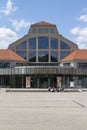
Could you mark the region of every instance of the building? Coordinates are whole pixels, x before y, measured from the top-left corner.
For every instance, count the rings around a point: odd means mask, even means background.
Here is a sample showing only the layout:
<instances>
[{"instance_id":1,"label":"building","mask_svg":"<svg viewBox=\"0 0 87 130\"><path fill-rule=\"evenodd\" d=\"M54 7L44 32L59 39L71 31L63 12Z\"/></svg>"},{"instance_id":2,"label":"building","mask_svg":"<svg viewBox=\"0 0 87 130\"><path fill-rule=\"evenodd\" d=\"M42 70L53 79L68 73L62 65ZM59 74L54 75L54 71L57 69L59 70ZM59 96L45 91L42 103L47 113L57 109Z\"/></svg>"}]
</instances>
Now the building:
<instances>
[{"instance_id":1,"label":"building","mask_svg":"<svg viewBox=\"0 0 87 130\"><path fill-rule=\"evenodd\" d=\"M30 87L39 88L46 88L50 86L57 86L59 82L60 79L62 83L63 82L62 80L63 74L59 73L58 74L59 67L59 63L61 60L72 52L79 49L77 45L61 35L57 29L56 25L42 21L31 25L27 35L26 35L20 39L9 45L8 49L9 49L15 52L26 60L28 64L27 66L20 68L22 67L16 67L16 69L24 69L25 72L22 78L22 82L23 80L22 86L27 86L25 85L27 78L29 81ZM15 81L16 79L15 78L15 74L14 77Z\"/></svg>"},{"instance_id":2,"label":"building","mask_svg":"<svg viewBox=\"0 0 87 130\"><path fill-rule=\"evenodd\" d=\"M5 86L5 85L9 85L11 80L10 79L11 74L10 76L11 71L9 69L14 68L16 66L22 66L26 65L26 60L25 59L21 57L17 54L14 52L10 50L0 49L0 85ZM8 73L7 71L8 70Z\"/></svg>"},{"instance_id":3,"label":"building","mask_svg":"<svg viewBox=\"0 0 87 130\"><path fill-rule=\"evenodd\" d=\"M27 61L23 59L25 58L23 58L14 52L10 50L0 49L0 68L6 68L18 66L24 66L26 62Z\"/></svg>"},{"instance_id":4,"label":"building","mask_svg":"<svg viewBox=\"0 0 87 130\"><path fill-rule=\"evenodd\" d=\"M60 35L57 29L56 25L45 22L38 22L40 23L32 24L29 30L28 34L23 37L15 42L11 44L10 44L8 48L12 50L21 56L28 61L28 65L52 65L58 65L59 61L69 54L73 51L78 49L78 46L74 43Z\"/></svg>"},{"instance_id":5,"label":"building","mask_svg":"<svg viewBox=\"0 0 87 130\"><path fill-rule=\"evenodd\" d=\"M8 49L6 50L0 50L0 85L5 87L7 86L19 88L26 88L24 87L33 88L47 88L50 86L68 88L72 87L76 88L87 87L87 51L86 49L82 50L79 49L77 45L61 35L60 35L58 30L57 29L56 25L52 24L43 21L38 23L31 25L27 35L26 35L20 39L9 45Z\"/></svg>"},{"instance_id":6,"label":"building","mask_svg":"<svg viewBox=\"0 0 87 130\"><path fill-rule=\"evenodd\" d=\"M65 58L61 60L60 66L64 68L72 68L73 70L73 74L69 77L67 76L65 80L66 84L65 82L66 86L70 86L70 82L71 82L75 83L73 84L74 86L72 87L87 87L87 73L86 75L87 71L87 50L85 49L80 49L82 50L77 50L73 52L67 56Z\"/></svg>"}]
</instances>

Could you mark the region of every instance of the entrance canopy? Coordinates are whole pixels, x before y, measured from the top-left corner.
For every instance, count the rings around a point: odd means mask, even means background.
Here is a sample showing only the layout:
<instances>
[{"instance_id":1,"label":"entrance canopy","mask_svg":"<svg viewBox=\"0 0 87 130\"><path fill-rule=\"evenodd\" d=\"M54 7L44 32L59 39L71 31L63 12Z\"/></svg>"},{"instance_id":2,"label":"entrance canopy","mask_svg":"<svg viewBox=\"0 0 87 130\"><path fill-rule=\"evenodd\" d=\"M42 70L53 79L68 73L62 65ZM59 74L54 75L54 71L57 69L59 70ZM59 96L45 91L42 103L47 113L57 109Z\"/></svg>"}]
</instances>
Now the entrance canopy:
<instances>
[{"instance_id":1,"label":"entrance canopy","mask_svg":"<svg viewBox=\"0 0 87 130\"><path fill-rule=\"evenodd\" d=\"M27 75L27 74L31 75L34 74L32 75L37 74L57 74L61 75L66 74L64 75L68 74L71 75L69 74L73 75L71 74L76 75L82 75L80 74L85 75L87 75L87 69L73 68L64 68L53 66L55 67L49 66L42 66L36 67L38 66L34 67L36 66L22 66L22 67L8 68L4 69L0 69L0 75Z\"/></svg>"}]
</instances>

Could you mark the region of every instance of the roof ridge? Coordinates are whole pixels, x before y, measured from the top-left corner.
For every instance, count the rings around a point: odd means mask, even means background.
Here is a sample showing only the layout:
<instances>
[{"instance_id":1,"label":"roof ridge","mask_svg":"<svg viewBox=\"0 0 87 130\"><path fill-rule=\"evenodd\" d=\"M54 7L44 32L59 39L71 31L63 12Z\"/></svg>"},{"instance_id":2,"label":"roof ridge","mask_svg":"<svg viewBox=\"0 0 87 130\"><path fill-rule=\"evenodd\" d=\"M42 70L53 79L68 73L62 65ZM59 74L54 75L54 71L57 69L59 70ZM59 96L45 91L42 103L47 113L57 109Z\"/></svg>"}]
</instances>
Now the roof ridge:
<instances>
[{"instance_id":1,"label":"roof ridge","mask_svg":"<svg viewBox=\"0 0 87 130\"><path fill-rule=\"evenodd\" d=\"M55 25L48 22L42 21L41 21L33 24L31 25Z\"/></svg>"}]
</instances>

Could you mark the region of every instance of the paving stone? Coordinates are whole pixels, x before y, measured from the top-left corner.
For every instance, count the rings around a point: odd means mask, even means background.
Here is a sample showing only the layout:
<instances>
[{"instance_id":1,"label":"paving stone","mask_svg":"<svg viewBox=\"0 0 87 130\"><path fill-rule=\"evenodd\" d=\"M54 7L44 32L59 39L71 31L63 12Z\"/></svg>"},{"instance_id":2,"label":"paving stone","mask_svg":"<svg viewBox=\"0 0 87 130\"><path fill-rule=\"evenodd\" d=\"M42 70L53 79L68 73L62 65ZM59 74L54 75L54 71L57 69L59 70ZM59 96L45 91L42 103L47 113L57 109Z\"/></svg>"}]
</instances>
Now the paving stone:
<instances>
[{"instance_id":1,"label":"paving stone","mask_svg":"<svg viewBox=\"0 0 87 130\"><path fill-rule=\"evenodd\" d=\"M56 93L48 92L16 92L6 92L5 89L0 89L0 130L87 130L87 92L74 92L76 93L68 92L64 92L60 93L54 92Z\"/></svg>"}]
</instances>

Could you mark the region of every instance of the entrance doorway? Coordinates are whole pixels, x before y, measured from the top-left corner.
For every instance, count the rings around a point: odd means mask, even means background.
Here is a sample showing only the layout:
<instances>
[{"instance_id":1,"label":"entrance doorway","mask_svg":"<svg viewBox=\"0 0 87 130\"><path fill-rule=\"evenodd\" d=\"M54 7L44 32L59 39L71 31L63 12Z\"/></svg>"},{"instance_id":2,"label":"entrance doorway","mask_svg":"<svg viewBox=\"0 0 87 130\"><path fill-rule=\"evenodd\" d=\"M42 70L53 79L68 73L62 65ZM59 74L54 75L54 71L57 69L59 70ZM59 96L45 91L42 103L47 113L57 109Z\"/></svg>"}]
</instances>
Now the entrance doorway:
<instances>
[{"instance_id":1,"label":"entrance doorway","mask_svg":"<svg viewBox=\"0 0 87 130\"><path fill-rule=\"evenodd\" d=\"M48 78L39 78L39 87L42 88L48 88Z\"/></svg>"},{"instance_id":2,"label":"entrance doorway","mask_svg":"<svg viewBox=\"0 0 87 130\"><path fill-rule=\"evenodd\" d=\"M50 78L50 87L56 87L57 85L57 77L52 77L54 78Z\"/></svg>"},{"instance_id":3,"label":"entrance doorway","mask_svg":"<svg viewBox=\"0 0 87 130\"><path fill-rule=\"evenodd\" d=\"M30 87L33 88L48 88L49 86L54 87L58 86L57 85L57 77L56 76L52 77L51 77L48 75L49 76L45 75L47 76L41 75L39 76L31 76L31 80Z\"/></svg>"}]
</instances>

